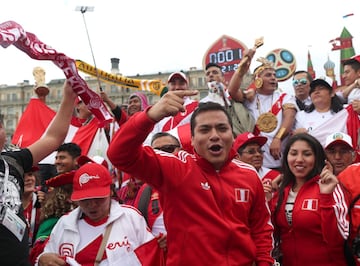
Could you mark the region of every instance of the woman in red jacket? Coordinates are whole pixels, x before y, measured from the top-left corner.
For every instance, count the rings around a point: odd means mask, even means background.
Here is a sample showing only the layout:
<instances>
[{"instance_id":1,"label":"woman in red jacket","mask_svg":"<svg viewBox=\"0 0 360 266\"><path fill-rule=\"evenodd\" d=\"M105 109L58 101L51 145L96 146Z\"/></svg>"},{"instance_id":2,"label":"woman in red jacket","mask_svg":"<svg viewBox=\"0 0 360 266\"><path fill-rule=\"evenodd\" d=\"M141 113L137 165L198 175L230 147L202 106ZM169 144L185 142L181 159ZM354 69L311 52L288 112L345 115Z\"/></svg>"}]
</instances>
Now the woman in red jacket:
<instances>
[{"instance_id":1,"label":"woman in red jacket","mask_svg":"<svg viewBox=\"0 0 360 266\"><path fill-rule=\"evenodd\" d=\"M304 133L292 136L286 145L283 156L283 179L277 192L271 202L272 210L272 217L276 232L283 265L289 266L296 265L337 266L346 265L343 248L344 242L348 235L349 225L346 219L347 209L343 191L332 173L330 164L325 161L326 157L322 146L315 138L308 134Z\"/></svg>"}]
</instances>

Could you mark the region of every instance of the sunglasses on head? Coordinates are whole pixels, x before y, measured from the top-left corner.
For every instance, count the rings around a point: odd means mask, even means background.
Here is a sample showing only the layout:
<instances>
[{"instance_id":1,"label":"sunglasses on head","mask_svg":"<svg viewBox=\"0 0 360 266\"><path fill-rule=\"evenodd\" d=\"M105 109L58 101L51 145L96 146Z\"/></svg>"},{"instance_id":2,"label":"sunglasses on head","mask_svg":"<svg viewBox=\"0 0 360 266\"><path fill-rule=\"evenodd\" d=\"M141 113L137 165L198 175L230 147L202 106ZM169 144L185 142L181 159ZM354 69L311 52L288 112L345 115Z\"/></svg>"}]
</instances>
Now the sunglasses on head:
<instances>
[{"instance_id":1,"label":"sunglasses on head","mask_svg":"<svg viewBox=\"0 0 360 266\"><path fill-rule=\"evenodd\" d=\"M173 144L168 144L170 145L165 145L158 147L154 147L154 149L160 150L165 152L172 153L176 150L175 149L180 147L179 145Z\"/></svg>"},{"instance_id":2,"label":"sunglasses on head","mask_svg":"<svg viewBox=\"0 0 360 266\"><path fill-rule=\"evenodd\" d=\"M300 78L302 79L297 79L292 81L292 83L294 87L301 84L302 85L308 84L307 83L307 79L305 78Z\"/></svg>"}]
</instances>

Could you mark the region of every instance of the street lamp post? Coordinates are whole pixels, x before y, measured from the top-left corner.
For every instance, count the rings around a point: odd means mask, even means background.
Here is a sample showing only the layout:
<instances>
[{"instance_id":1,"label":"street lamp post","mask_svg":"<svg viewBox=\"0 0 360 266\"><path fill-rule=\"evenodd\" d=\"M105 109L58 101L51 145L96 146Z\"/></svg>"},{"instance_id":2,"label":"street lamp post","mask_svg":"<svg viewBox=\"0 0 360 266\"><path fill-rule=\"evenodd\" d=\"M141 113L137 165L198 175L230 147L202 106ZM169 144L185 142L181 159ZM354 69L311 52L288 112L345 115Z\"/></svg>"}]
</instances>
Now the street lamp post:
<instances>
[{"instance_id":1,"label":"street lamp post","mask_svg":"<svg viewBox=\"0 0 360 266\"><path fill-rule=\"evenodd\" d=\"M102 90L101 84L100 82L99 75L95 59L94 53L93 51L91 42L90 37L87 26L85 16L84 14L88 11L90 12L94 11L94 7L92 6L77 6L75 9L75 11L80 11L82 14L85 27L89 44L92 56L95 69L97 77L98 85L101 92Z\"/></svg>"}]
</instances>

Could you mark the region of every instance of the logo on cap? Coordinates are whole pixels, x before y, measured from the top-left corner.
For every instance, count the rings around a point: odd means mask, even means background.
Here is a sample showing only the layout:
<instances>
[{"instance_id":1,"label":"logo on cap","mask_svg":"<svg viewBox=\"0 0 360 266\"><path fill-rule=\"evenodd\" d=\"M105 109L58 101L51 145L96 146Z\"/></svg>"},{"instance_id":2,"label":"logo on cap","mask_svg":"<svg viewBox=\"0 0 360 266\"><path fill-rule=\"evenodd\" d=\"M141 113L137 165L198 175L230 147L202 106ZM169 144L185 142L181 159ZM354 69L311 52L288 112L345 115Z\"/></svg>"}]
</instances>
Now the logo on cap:
<instances>
[{"instance_id":1,"label":"logo on cap","mask_svg":"<svg viewBox=\"0 0 360 266\"><path fill-rule=\"evenodd\" d=\"M344 137L342 133L334 133L333 138L335 140L342 140Z\"/></svg>"},{"instance_id":2,"label":"logo on cap","mask_svg":"<svg viewBox=\"0 0 360 266\"><path fill-rule=\"evenodd\" d=\"M90 175L86 173L82 174L79 178L79 182L80 186L81 186L87 183L92 179L100 179L100 177L98 175L94 176Z\"/></svg>"}]
</instances>

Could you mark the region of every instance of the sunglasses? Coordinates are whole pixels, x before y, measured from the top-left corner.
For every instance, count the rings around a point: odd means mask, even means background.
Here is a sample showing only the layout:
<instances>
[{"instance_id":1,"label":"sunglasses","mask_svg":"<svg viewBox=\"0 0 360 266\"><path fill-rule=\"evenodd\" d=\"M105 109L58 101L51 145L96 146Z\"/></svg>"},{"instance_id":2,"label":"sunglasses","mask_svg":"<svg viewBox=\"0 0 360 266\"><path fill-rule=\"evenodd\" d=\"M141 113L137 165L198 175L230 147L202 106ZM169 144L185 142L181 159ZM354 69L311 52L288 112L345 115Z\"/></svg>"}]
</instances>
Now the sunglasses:
<instances>
[{"instance_id":1,"label":"sunglasses","mask_svg":"<svg viewBox=\"0 0 360 266\"><path fill-rule=\"evenodd\" d=\"M307 80L306 78L302 78L302 79L293 80L292 83L294 87L301 84L302 85L303 85L307 84Z\"/></svg>"},{"instance_id":2,"label":"sunglasses","mask_svg":"<svg viewBox=\"0 0 360 266\"><path fill-rule=\"evenodd\" d=\"M158 147L154 147L154 149L160 150L165 152L172 153L176 150L175 149L180 147L179 145L173 144L168 144L170 145L165 145Z\"/></svg>"}]
</instances>

